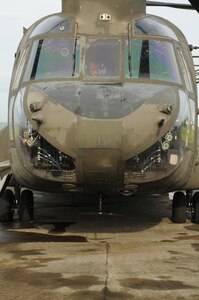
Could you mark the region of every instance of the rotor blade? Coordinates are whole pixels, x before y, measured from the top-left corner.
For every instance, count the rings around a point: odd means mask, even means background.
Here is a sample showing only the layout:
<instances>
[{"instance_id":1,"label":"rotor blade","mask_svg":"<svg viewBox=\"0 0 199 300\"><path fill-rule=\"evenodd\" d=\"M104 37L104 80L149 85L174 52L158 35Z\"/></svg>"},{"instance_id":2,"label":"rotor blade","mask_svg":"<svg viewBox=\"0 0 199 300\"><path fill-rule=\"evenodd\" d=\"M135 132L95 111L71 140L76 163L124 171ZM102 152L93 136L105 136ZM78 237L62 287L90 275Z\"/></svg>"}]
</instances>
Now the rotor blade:
<instances>
[{"instance_id":1,"label":"rotor blade","mask_svg":"<svg viewBox=\"0 0 199 300\"><path fill-rule=\"evenodd\" d=\"M194 8L196 9L199 14L199 1L197 0L189 0L189 1L193 7Z\"/></svg>"},{"instance_id":2,"label":"rotor blade","mask_svg":"<svg viewBox=\"0 0 199 300\"><path fill-rule=\"evenodd\" d=\"M154 6L165 7L169 7L181 9L188 9L192 10L196 9L198 12L199 7L199 3L194 5L195 4L189 5L191 4L185 4L173 3L153 1L148 1L146 2L147 6ZM193 0L188 2L191 2L189 3L195 2L197 2ZM198 5L198 10L197 8Z\"/></svg>"}]
</instances>

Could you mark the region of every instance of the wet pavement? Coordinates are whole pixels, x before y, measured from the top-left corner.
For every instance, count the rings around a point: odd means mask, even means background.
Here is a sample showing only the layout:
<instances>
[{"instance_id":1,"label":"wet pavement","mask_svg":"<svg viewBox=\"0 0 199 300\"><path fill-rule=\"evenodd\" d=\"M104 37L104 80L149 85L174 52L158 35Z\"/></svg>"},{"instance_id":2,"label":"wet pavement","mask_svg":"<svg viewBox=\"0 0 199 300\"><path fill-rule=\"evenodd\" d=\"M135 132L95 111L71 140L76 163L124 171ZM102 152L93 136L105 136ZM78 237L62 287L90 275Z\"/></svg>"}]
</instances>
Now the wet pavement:
<instances>
[{"instance_id":1,"label":"wet pavement","mask_svg":"<svg viewBox=\"0 0 199 300\"><path fill-rule=\"evenodd\" d=\"M98 204L94 197L69 197L37 193L35 195L35 215L34 222L21 224L15 211L14 222L0 225L0 300L23 299L34 300L38 299L45 300L94 300L163 299L199 299L199 225L192 224L188 219L187 224L174 224L170 221L171 211L171 203L167 196L151 196L126 198L122 197L114 197L105 200L102 216L98 214Z\"/></svg>"}]
</instances>

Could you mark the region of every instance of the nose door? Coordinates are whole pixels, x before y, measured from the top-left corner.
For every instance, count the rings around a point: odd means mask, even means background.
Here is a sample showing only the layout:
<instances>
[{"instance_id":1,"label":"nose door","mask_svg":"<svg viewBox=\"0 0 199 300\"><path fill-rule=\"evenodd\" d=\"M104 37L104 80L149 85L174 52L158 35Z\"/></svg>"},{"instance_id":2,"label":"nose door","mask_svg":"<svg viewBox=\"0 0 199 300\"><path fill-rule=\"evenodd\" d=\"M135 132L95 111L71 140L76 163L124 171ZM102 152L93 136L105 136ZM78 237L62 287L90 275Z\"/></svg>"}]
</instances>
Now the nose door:
<instances>
[{"instance_id":1,"label":"nose door","mask_svg":"<svg viewBox=\"0 0 199 300\"><path fill-rule=\"evenodd\" d=\"M77 169L77 179L80 184L84 186L85 189L90 189L92 184L92 190L95 192L113 192L118 190L123 183L123 163L121 159L121 141L122 133L120 121L106 120L93 120L80 118L78 124L77 146L78 145L76 164Z\"/></svg>"}]
</instances>

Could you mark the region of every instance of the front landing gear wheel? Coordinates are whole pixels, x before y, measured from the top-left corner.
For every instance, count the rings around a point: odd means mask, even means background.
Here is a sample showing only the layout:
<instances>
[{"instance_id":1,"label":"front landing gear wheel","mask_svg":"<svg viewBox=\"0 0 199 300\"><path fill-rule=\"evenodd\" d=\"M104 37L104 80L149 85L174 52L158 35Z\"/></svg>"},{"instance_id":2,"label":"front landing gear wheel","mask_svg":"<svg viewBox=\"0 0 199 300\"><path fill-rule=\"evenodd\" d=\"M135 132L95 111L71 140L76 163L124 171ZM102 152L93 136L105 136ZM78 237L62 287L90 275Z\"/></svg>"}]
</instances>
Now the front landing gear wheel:
<instances>
[{"instance_id":1,"label":"front landing gear wheel","mask_svg":"<svg viewBox=\"0 0 199 300\"><path fill-rule=\"evenodd\" d=\"M196 192L193 197L192 202L193 204L193 208L194 212L193 210L192 220L194 223L199 224L199 192Z\"/></svg>"},{"instance_id":2,"label":"front landing gear wheel","mask_svg":"<svg viewBox=\"0 0 199 300\"><path fill-rule=\"evenodd\" d=\"M25 222L29 222L33 220L34 204L33 192L30 190L25 190L21 192L19 204L19 217L20 221Z\"/></svg>"},{"instance_id":3,"label":"front landing gear wheel","mask_svg":"<svg viewBox=\"0 0 199 300\"><path fill-rule=\"evenodd\" d=\"M184 223L186 222L187 212L187 206L186 197L184 193L182 192L176 192L174 195L173 199L172 214L172 221L175 223Z\"/></svg>"},{"instance_id":4,"label":"front landing gear wheel","mask_svg":"<svg viewBox=\"0 0 199 300\"><path fill-rule=\"evenodd\" d=\"M6 189L2 196L0 198L0 222L11 222L13 220L13 216L14 210L13 211L14 200L14 196L12 191L8 189Z\"/></svg>"}]
</instances>

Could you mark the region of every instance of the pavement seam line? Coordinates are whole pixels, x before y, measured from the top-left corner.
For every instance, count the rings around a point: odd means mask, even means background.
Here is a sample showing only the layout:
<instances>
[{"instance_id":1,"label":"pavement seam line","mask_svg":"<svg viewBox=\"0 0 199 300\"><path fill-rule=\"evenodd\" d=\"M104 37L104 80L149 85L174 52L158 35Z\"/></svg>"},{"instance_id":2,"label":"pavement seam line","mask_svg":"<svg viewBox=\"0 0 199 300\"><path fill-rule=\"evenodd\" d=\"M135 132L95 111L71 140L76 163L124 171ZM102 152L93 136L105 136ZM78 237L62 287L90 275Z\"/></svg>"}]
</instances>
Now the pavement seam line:
<instances>
[{"instance_id":1,"label":"pavement seam line","mask_svg":"<svg viewBox=\"0 0 199 300\"><path fill-rule=\"evenodd\" d=\"M110 249L110 245L107 241L105 247L106 252L106 256L105 269L106 267L105 271L106 275L105 280L105 284L104 284L105 286L103 290L104 290L104 299L102 300L107 300L108 298L107 299L108 295L108 288L109 272L109 257Z\"/></svg>"}]
</instances>

